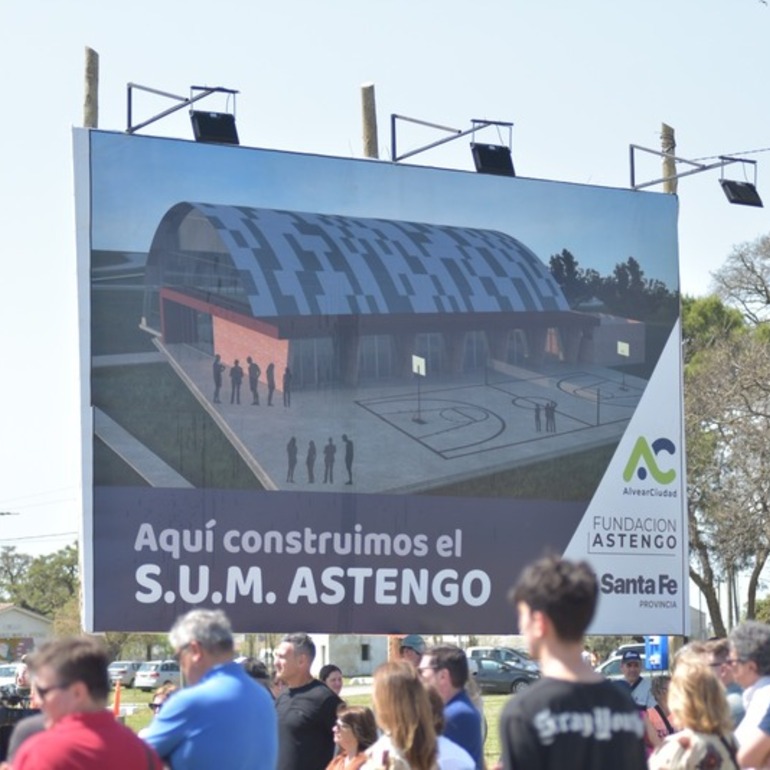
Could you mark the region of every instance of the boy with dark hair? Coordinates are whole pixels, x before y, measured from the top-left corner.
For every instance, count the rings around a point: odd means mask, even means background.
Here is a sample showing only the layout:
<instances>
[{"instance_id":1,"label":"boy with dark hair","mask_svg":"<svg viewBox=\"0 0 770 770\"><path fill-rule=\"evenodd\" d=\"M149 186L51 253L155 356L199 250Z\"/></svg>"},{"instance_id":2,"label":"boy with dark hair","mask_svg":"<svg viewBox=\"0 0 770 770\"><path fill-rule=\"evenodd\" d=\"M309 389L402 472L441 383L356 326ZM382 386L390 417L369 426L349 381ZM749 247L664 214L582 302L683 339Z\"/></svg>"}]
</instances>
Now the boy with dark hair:
<instances>
[{"instance_id":1,"label":"boy with dark hair","mask_svg":"<svg viewBox=\"0 0 770 770\"><path fill-rule=\"evenodd\" d=\"M598 596L598 583L592 568L585 562L571 562L555 557L545 557L526 568L509 596L518 611L519 633L525 636L531 654L539 661L543 678L506 704L500 719L503 770L600 770L606 769L643 770L647 767L642 739L644 726L637 708L628 695L598 674L582 658L583 636L594 615Z\"/></svg>"}]
</instances>

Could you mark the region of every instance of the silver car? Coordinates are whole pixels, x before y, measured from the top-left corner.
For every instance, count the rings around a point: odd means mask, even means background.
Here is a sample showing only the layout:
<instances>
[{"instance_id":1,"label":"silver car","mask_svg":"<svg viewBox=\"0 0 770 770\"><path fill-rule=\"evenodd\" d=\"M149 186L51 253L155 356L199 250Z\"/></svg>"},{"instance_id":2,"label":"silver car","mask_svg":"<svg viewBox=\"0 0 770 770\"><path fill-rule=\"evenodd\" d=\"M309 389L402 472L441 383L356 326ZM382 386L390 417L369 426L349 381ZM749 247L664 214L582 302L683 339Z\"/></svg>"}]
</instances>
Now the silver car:
<instances>
[{"instance_id":1,"label":"silver car","mask_svg":"<svg viewBox=\"0 0 770 770\"><path fill-rule=\"evenodd\" d=\"M182 686L182 676L178 662L172 659L164 660L149 661L142 664L136 673L134 686L143 691L148 692L168 683L174 684L178 686Z\"/></svg>"},{"instance_id":2,"label":"silver car","mask_svg":"<svg viewBox=\"0 0 770 770\"><path fill-rule=\"evenodd\" d=\"M142 661L123 660L125 661L115 661L108 666L108 673L111 683L115 686L119 680L122 687L133 687L136 674L142 664Z\"/></svg>"}]
</instances>

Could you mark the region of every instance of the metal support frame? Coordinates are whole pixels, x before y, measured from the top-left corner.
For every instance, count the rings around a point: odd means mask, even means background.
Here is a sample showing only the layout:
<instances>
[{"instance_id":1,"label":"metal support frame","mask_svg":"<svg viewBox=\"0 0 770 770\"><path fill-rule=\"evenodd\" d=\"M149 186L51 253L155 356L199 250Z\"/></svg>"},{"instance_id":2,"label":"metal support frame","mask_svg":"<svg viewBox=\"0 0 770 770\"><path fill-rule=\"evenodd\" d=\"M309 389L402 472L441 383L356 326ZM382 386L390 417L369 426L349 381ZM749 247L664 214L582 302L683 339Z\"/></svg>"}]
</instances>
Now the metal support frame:
<instances>
[{"instance_id":1,"label":"metal support frame","mask_svg":"<svg viewBox=\"0 0 770 770\"><path fill-rule=\"evenodd\" d=\"M131 134L157 121L215 93L224 93L233 95L233 116L235 113L235 96L239 91L222 87L190 86L191 97L185 97L134 83L127 83L127 124L126 133ZM135 89L176 100L180 103L158 114L143 122L132 125L132 94ZM202 92L194 95L195 90Z\"/></svg>"},{"instance_id":2,"label":"metal support frame","mask_svg":"<svg viewBox=\"0 0 770 770\"><path fill-rule=\"evenodd\" d=\"M676 179L719 168L723 171L726 166L736 163L749 164L754 167L754 186L756 186L757 174L757 161L749 159L726 156L720 156L716 163L704 164L678 157L664 151L642 147L631 143L629 147L630 173L630 185L632 189L637 190L642 189ZM696 168L667 177L662 177L648 182L636 183L635 164L635 150L646 152L662 158L672 159L677 162L685 163Z\"/></svg>"},{"instance_id":3,"label":"metal support frame","mask_svg":"<svg viewBox=\"0 0 770 770\"><path fill-rule=\"evenodd\" d=\"M483 119L472 119L472 128L464 130L448 127L419 119L393 113L391 117L391 161L397 162L444 144L466 136L475 134L475 132L491 126L500 126L507 127L509 131L508 146L512 151L512 128L514 124L510 122L495 121ZM401 155L397 155L397 119L452 133L452 135L410 151Z\"/></svg>"}]
</instances>

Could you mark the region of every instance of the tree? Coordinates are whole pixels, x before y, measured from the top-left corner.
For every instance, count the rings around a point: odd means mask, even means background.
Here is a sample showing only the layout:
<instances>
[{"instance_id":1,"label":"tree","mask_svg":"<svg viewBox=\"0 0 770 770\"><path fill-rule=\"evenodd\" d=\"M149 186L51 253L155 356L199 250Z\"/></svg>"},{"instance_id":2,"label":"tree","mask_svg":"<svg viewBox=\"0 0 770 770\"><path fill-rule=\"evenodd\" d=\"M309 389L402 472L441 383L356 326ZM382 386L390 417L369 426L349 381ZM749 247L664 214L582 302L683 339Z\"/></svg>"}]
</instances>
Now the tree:
<instances>
[{"instance_id":1,"label":"tree","mask_svg":"<svg viewBox=\"0 0 770 770\"><path fill-rule=\"evenodd\" d=\"M750 243L745 243L735 247L724 264L713 276L718 295L729 305L735 305L751 325L758 326L770 322L770 234L761 237Z\"/></svg>"},{"instance_id":2,"label":"tree","mask_svg":"<svg viewBox=\"0 0 770 770\"><path fill-rule=\"evenodd\" d=\"M7 555L9 564L25 564L24 574L17 575L12 579L2 575L2 588L8 600L21 607L52 617L56 611L79 593L78 552L76 545L70 545L56 552L33 558L21 555L16 560L13 554L0 554L0 557Z\"/></svg>"},{"instance_id":3,"label":"tree","mask_svg":"<svg viewBox=\"0 0 770 770\"><path fill-rule=\"evenodd\" d=\"M718 597L718 585L722 580L732 585L736 570L750 571L746 609L748 617L754 617L759 575L770 554L770 475L765 472L770 451L766 438L770 425L770 349L765 334L744 324L736 311L724 306L718 298L710 297L702 300L687 300L683 305L683 326L685 342L685 423L688 454L688 513L691 553L690 575L705 596L715 633L724 635L726 628ZM739 617L738 600L734 597L731 608L731 620Z\"/></svg>"},{"instance_id":4,"label":"tree","mask_svg":"<svg viewBox=\"0 0 770 770\"><path fill-rule=\"evenodd\" d=\"M14 547L3 546L0 550L0 597L8 601L13 601L13 597L23 583L33 558L25 554L19 554Z\"/></svg>"}]
</instances>

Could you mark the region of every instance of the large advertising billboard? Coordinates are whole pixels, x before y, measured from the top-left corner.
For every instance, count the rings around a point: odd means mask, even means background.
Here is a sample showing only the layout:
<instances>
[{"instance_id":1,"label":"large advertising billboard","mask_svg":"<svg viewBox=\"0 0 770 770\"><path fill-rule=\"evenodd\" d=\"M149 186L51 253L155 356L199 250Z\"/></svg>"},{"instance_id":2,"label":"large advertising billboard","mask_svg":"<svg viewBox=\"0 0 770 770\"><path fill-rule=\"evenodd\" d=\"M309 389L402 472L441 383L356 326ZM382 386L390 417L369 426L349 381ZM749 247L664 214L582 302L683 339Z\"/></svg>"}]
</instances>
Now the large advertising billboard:
<instances>
[{"instance_id":1,"label":"large advertising billboard","mask_svg":"<svg viewBox=\"0 0 770 770\"><path fill-rule=\"evenodd\" d=\"M687 562L675 196L588 186L76 129L74 135L82 328L85 614L89 630L161 631L192 606L222 607L240 631L511 633L516 625L506 594L525 564L547 551L590 560L600 576L602 595L594 633L683 633L687 622Z\"/></svg>"}]
</instances>

